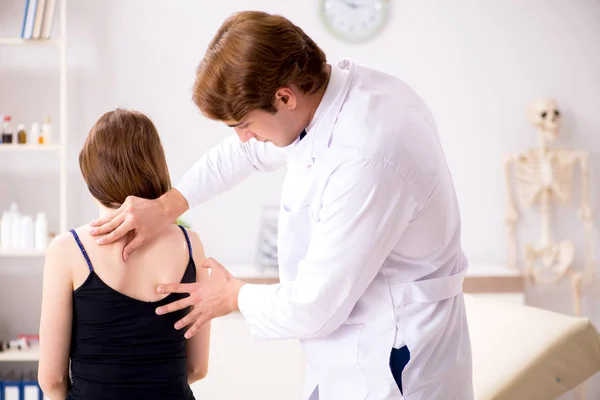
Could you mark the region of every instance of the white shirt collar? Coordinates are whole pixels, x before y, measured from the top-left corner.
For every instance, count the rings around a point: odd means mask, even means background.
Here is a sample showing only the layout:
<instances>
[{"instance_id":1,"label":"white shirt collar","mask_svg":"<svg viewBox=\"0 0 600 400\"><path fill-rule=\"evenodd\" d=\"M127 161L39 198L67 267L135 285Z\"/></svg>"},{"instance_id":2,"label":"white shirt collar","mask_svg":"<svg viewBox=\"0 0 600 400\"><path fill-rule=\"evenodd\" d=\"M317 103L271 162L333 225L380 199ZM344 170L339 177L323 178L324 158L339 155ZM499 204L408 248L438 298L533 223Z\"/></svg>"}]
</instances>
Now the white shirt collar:
<instances>
[{"instance_id":1,"label":"white shirt collar","mask_svg":"<svg viewBox=\"0 0 600 400\"><path fill-rule=\"evenodd\" d=\"M342 97L345 97L348 90L350 77L353 67L352 63L346 59L331 65L331 74L324 94L310 123L306 128L307 135L300 142L299 138L283 151L288 155L288 162L297 163L301 165L311 165L316 156L315 150L327 147L330 137L334 122L343 101Z\"/></svg>"},{"instance_id":2,"label":"white shirt collar","mask_svg":"<svg viewBox=\"0 0 600 400\"><path fill-rule=\"evenodd\" d=\"M341 90L343 89L348 71L341 68L347 65L345 62L347 60L343 60L337 64L332 64L330 77L324 94L314 115L306 129L307 135L308 137L313 129L318 125L324 114L326 114Z\"/></svg>"}]
</instances>

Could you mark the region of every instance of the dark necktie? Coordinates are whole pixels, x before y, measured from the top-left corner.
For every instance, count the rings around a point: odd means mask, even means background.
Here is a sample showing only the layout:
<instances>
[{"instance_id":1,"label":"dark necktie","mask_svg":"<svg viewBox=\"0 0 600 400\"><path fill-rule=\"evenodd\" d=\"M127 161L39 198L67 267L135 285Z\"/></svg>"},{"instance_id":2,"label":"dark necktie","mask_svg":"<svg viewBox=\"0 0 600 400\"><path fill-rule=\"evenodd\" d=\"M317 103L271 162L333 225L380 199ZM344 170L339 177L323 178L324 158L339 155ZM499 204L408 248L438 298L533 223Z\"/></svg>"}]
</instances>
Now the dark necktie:
<instances>
[{"instance_id":1,"label":"dark necktie","mask_svg":"<svg viewBox=\"0 0 600 400\"><path fill-rule=\"evenodd\" d=\"M302 140L306 135L306 130L303 130L300 135L299 138L299 140Z\"/></svg>"}]
</instances>

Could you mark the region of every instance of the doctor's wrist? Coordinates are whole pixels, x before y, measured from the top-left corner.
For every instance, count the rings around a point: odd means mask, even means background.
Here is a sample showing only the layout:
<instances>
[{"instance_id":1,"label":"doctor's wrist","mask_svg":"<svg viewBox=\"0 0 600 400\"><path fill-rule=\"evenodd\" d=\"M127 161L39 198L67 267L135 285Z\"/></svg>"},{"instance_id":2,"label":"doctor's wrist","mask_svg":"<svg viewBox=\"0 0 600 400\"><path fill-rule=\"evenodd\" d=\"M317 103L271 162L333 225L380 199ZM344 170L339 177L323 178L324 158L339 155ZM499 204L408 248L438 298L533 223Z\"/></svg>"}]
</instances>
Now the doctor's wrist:
<instances>
[{"instance_id":1,"label":"doctor's wrist","mask_svg":"<svg viewBox=\"0 0 600 400\"><path fill-rule=\"evenodd\" d=\"M231 279L230 283L229 310L232 312L239 311L239 304L238 300L240 291L241 289L246 283L238 279Z\"/></svg>"},{"instance_id":2,"label":"doctor's wrist","mask_svg":"<svg viewBox=\"0 0 600 400\"><path fill-rule=\"evenodd\" d=\"M162 211L169 221L174 221L178 219L181 215L189 209L188 203L185 197L176 189L172 188L169 191L158 198L159 203Z\"/></svg>"}]
</instances>

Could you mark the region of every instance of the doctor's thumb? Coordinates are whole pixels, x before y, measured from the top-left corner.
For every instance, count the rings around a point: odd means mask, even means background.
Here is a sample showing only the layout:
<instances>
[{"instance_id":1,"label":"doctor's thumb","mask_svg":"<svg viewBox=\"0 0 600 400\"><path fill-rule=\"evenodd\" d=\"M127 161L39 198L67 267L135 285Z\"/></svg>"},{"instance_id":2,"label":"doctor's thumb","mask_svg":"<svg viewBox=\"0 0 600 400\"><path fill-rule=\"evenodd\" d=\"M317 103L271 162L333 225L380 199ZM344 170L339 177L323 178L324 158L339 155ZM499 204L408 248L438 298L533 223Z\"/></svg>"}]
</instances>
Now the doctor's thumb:
<instances>
[{"instance_id":1,"label":"doctor's thumb","mask_svg":"<svg viewBox=\"0 0 600 400\"><path fill-rule=\"evenodd\" d=\"M207 269L219 269L219 268L223 269L224 267L213 258L211 257L207 257L202 263L201 267Z\"/></svg>"},{"instance_id":2,"label":"doctor's thumb","mask_svg":"<svg viewBox=\"0 0 600 400\"><path fill-rule=\"evenodd\" d=\"M139 248L142 244L144 240L139 236L135 236L133 240L124 247L122 256L124 261L127 262L132 253Z\"/></svg>"}]
</instances>

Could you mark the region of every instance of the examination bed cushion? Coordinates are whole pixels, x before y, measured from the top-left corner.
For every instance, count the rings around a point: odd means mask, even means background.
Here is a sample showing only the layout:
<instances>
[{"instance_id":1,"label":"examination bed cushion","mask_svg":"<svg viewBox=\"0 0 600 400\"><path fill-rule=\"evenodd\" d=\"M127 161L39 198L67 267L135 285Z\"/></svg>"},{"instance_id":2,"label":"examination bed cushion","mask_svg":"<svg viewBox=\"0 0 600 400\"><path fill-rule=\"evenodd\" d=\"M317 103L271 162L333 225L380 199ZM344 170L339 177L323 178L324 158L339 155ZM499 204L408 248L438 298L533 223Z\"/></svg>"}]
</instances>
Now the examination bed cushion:
<instances>
[{"instance_id":1,"label":"examination bed cushion","mask_svg":"<svg viewBox=\"0 0 600 400\"><path fill-rule=\"evenodd\" d=\"M600 334L587 318L578 318L541 309L527 306L477 298L472 295L465 295L466 306L473 352L473 372L475 400L531 400L554 399L575 387L600 370Z\"/></svg>"}]
</instances>

